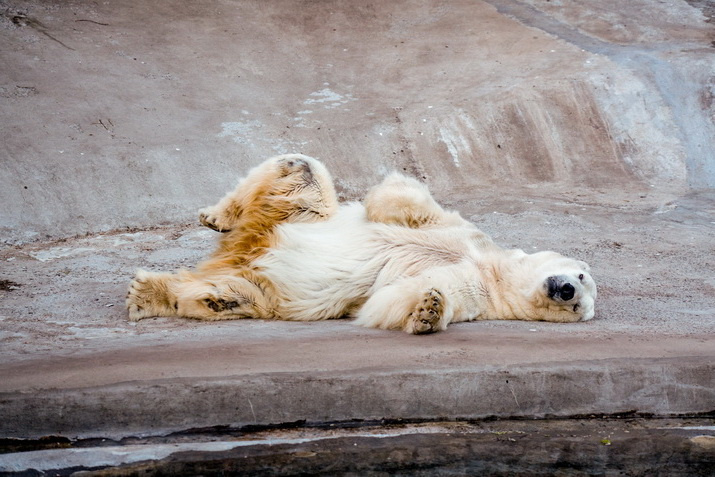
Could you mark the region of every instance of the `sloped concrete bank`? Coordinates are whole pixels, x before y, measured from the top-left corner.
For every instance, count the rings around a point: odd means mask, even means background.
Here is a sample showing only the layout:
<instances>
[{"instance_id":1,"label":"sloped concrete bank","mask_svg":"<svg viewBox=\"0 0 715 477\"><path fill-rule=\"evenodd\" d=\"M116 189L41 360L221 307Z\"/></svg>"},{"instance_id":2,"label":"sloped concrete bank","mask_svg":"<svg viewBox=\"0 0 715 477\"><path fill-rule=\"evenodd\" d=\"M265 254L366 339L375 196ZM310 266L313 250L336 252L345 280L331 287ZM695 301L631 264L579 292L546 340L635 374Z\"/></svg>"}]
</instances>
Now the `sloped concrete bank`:
<instances>
[{"instance_id":1,"label":"sloped concrete bank","mask_svg":"<svg viewBox=\"0 0 715 477\"><path fill-rule=\"evenodd\" d=\"M685 19L687 7L679 13L661 11L662 18L654 22L655 11L641 12L635 17L622 10L614 14L619 21L593 21L604 13L601 9L608 9L608 4L615 6L618 2L608 2L590 10L581 2L568 6L535 1L488 0L499 12L514 18L524 25L546 32L595 55L603 56L631 75L628 86L605 86L607 93L596 96L600 107L610 113L608 122L615 144L624 148L621 156L628 164L632 160L626 150L640 141L628 139L633 126L638 123L632 105L634 89L643 88L636 95L644 99L642 93L646 91L659 97L663 107L669 111L674 137L678 137L688 171L688 186L697 189L710 189L715 187L715 153L711 146L715 141L715 124L712 120L713 71L711 61L701 61L710 54L696 47L678 22ZM663 154L663 148L651 143L648 148L651 154ZM711 23L713 12L711 8L703 8L702 13ZM683 41L681 49L668 41L676 38ZM632 2L631 7L647 7L648 2ZM664 166L642 165L646 168L658 169ZM659 120L656 115L649 120L655 125Z\"/></svg>"},{"instance_id":2,"label":"sloped concrete bank","mask_svg":"<svg viewBox=\"0 0 715 477\"><path fill-rule=\"evenodd\" d=\"M715 186L713 107L712 11L698 2L645 0L600 2L480 1L314 2L218 1L189 4L167 0L145 4L125 0L101 4L5 0L0 18L0 47L5 67L0 73L0 126L4 139L0 153L0 231L2 242L12 244L112 230L193 221L195 210L217 200L249 167L276 153L300 152L323 159L336 176L343 197L356 197L391 169L402 170L427 182L443 200L457 190L493 192L495 186L517 197L523 187L607 190L621 196L655 189L677 194Z\"/></svg>"}]
</instances>

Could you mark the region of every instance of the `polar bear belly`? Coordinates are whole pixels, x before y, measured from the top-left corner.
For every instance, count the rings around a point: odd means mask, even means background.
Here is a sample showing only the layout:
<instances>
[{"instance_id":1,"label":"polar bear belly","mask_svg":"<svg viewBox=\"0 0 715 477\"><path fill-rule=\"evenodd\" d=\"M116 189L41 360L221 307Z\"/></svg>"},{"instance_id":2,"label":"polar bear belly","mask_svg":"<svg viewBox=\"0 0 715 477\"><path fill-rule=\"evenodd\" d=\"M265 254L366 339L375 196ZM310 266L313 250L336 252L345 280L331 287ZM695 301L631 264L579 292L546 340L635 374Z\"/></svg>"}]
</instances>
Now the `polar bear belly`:
<instances>
[{"instance_id":1,"label":"polar bear belly","mask_svg":"<svg viewBox=\"0 0 715 477\"><path fill-rule=\"evenodd\" d=\"M466 248L461 240L454 241L454 234L448 231L426 231L366 221L364 208L359 204L351 204L340 208L336 216L325 222L305 224L286 224L279 227L276 237L276 244L256 264L273 284L281 300L280 313L284 319L302 321L342 317L357 308L380 288L389 285L398 279L417 275L428 269L456 263L464 259Z\"/></svg>"},{"instance_id":2,"label":"polar bear belly","mask_svg":"<svg viewBox=\"0 0 715 477\"><path fill-rule=\"evenodd\" d=\"M281 314L286 320L309 321L341 317L365 300L381 268L381 259L376 252L377 245L372 225L364 220L364 209L358 203L341 207L336 216L325 222L305 224L286 224L279 227L276 236L276 245L255 263L272 283L281 299Z\"/></svg>"}]
</instances>

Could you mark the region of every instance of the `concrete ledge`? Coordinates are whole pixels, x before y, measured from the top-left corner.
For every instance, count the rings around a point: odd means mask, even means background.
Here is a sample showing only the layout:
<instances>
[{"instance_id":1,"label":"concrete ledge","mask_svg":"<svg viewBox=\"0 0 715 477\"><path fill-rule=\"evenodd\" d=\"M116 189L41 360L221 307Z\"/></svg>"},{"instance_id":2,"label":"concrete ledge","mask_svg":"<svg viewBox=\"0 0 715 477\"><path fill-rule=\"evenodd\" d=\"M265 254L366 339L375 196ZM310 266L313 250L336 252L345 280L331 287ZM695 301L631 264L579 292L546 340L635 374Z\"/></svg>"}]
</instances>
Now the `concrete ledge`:
<instances>
[{"instance_id":1,"label":"concrete ledge","mask_svg":"<svg viewBox=\"0 0 715 477\"><path fill-rule=\"evenodd\" d=\"M614 359L553 364L465 367L460 369L419 372L274 373L214 379L178 379L129 382L99 387L2 393L1 398L0 435L27 438L56 434L72 437L154 435L193 428L221 425L278 424L296 421L323 422L357 419L439 419L499 417L560 417L598 413L610 414L633 411L658 415L669 415L708 412L715 409L715 363L707 357L670 359Z\"/></svg>"}]
</instances>

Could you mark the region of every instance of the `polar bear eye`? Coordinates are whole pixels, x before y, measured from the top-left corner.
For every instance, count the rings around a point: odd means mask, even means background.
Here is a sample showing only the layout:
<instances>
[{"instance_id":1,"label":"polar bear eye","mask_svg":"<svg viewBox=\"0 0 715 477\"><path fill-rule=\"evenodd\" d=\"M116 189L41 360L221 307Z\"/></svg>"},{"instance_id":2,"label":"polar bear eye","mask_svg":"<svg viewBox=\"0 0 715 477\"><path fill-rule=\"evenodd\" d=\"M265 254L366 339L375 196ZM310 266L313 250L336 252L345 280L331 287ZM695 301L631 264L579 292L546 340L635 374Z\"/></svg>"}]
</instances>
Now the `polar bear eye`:
<instances>
[{"instance_id":1,"label":"polar bear eye","mask_svg":"<svg viewBox=\"0 0 715 477\"><path fill-rule=\"evenodd\" d=\"M584 276L583 274L579 274L578 278L581 282L582 280L583 282Z\"/></svg>"}]
</instances>

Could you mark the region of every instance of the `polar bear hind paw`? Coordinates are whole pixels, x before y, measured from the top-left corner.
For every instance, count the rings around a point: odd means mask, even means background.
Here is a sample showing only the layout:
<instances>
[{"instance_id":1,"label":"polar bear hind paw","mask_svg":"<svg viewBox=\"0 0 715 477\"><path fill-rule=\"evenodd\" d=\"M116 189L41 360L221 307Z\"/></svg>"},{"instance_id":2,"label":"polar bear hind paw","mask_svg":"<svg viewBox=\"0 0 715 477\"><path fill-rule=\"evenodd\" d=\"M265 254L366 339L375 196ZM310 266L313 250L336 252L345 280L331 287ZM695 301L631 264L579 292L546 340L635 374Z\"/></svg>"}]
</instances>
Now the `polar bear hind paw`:
<instances>
[{"instance_id":1,"label":"polar bear hind paw","mask_svg":"<svg viewBox=\"0 0 715 477\"><path fill-rule=\"evenodd\" d=\"M159 274L139 270L134 278L130 283L126 299L126 304L129 314L129 321L138 321L144 318L158 316L170 316L176 314L177 306L176 301L171 299L168 292L166 284L166 279Z\"/></svg>"},{"instance_id":2,"label":"polar bear hind paw","mask_svg":"<svg viewBox=\"0 0 715 477\"><path fill-rule=\"evenodd\" d=\"M439 330L439 323L442 317L444 309L444 298L441 292L435 289L429 289L417 303L414 310L410 313L405 331L415 334L425 334L435 332Z\"/></svg>"}]
</instances>

